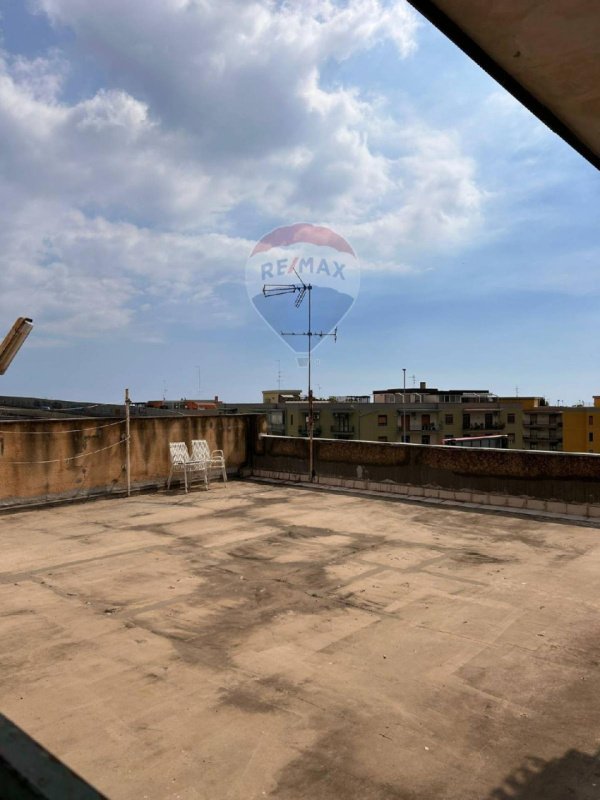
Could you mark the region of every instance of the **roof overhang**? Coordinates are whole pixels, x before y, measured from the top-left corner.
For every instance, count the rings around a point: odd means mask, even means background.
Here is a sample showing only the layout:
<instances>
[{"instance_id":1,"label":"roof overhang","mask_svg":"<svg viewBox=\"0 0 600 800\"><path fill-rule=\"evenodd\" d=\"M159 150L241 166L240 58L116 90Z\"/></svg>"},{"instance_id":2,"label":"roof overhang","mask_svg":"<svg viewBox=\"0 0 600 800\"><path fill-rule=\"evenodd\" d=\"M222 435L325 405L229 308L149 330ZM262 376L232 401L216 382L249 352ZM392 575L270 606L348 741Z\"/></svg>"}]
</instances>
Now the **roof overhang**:
<instances>
[{"instance_id":1,"label":"roof overhang","mask_svg":"<svg viewBox=\"0 0 600 800\"><path fill-rule=\"evenodd\" d=\"M413 6L542 121L596 167L600 170L600 3L596 0L519 0L407 0Z\"/></svg>"}]
</instances>

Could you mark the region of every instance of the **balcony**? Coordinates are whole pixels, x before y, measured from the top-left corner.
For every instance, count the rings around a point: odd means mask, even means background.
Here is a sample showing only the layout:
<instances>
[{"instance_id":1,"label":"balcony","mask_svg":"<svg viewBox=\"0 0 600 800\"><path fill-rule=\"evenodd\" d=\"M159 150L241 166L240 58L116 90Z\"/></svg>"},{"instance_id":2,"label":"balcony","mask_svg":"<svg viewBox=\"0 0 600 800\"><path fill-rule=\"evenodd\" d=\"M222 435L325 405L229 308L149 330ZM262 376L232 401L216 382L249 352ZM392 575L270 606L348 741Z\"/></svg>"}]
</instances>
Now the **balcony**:
<instances>
[{"instance_id":1,"label":"balcony","mask_svg":"<svg viewBox=\"0 0 600 800\"><path fill-rule=\"evenodd\" d=\"M562 428L563 423L560 419L560 417L546 418L539 419L539 418L532 417L528 420L525 416L523 423L524 427L533 428L539 428L558 427Z\"/></svg>"},{"instance_id":2,"label":"balcony","mask_svg":"<svg viewBox=\"0 0 600 800\"><path fill-rule=\"evenodd\" d=\"M463 425L462 428L463 431L491 431L502 430L506 427L504 423L493 423L489 425L482 423L473 423L467 426Z\"/></svg>"},{"instance_id":3,"label":"balcony","mask_svg":"<svg viewBox=\"0 0 600 800\"><path fill-rule=\"evenodd\" d=\"M355 426L348 426L332 425L330 428L330 432L333 434L355 434Z\"/></svg>"},{"instance_id":4,"label":"balcony","mask_svg":"<svg viewBox=\"0 0 600 800\"><path fill-rule=\"evenodd\" d=\"M406 414L408 414L412 411L417 411L418 413L432 411L438 411L440 403L422 402L406 402L404 405L400 399L395 404L397 413L401 416L403 412L403 407L405 407Z\"/></svg>"},{"instance_id":5,"label":"balcony","mask_svg":"<svg viewBox=\"0 0 600 800\"><path fill-rule=\"evenodd\" d=\"M545 431L533 431L529 432L524 432L523 437L524 441L557 442L562 442L562 434L555 434L551 432Z\"/></svg>"},{"instance_id":6,"label":"balcony","mask_svg":"<svg viewBox=\"0 0 600 800\"><path fill-rule=\"evenodd\" d=\"M322 427L314 425L313 430L313 437L320 437L322 433ZM298 435L302 437L306 437L309 435L307 426L299 428Z\"/></svg>"},{"instance_id":7,"label":"balcony","mask_svg":"<svg viewBox=\"0 0 600 800\"><path fill-rule=\"evenodd\" d=\"M421 425L413 423L407 429L407 433L414 432L430 432L439 430L439 426L433 423L421 424ZM398 424L398 431L402 433L402 426Z\"/></svg>"}]
</instances>

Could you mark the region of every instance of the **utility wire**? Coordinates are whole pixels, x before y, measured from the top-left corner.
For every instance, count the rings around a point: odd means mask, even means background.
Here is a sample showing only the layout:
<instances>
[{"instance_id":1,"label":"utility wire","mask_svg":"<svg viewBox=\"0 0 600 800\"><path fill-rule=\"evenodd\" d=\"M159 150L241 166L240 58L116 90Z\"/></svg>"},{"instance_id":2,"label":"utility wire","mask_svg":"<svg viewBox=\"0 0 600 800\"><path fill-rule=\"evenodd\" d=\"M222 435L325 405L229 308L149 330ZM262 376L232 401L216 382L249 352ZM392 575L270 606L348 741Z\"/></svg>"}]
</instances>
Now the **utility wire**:
<instances>
[{"instance_id":1,"label":"utility wire","mask_svg":"<svg viewBox=\"0 0 600 800\"><path fill-rule=\"evenodd\" d=\"M101 429L124 424L126 420L120 420L118 421L98 426L92 426L84 428L72 429L56 431L22 431L0 430L0 435L6 434L25 435L51 435L73 433L78 433L93 430L99 430ZM18 420L18 422L25 422L29 420Z\"/></svg>"},{"instance_id":2,"label":"utility wire","mask_svg":"<svg viewBox=\"0 0 600 800\"><path fill-rule=\"evenodd\" d=\"M27 465L44 464L66 462L90 456L110 449L126 442L128 438L122 438L117 442L102 448L75 456L64 458L54 459L39 461L4 461L0 460L0 466L11 465Z\"/></svg>"}]
</instances>

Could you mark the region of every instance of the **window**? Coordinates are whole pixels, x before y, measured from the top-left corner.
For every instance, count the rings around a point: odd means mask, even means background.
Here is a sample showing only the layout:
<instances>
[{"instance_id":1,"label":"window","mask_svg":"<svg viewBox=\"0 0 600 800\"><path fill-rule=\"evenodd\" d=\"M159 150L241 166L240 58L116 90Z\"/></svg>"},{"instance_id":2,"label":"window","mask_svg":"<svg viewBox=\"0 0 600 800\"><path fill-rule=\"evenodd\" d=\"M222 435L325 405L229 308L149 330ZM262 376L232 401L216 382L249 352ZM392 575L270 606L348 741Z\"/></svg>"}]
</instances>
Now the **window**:
<instances>
[{"instance_id":1,"label":"window","mask_svg":"<svg viewBox=\"0 0 600 800\"><path fill-rule=\"evenodd\" d=\"M382 414L378 415L378 425L381 426L386 426L388 423L388 419L386 414Z\"/></svg>"},{"instance_id":2,"label":"window","mask_svg":"<svg viewBox=\"0 0 600 800\"><path fill-rule=\"evenodd\" d=\"M593 425L593 421L594 421L593 415L590 415L588 418L588 423L590 426Z\"/></svg>"},{"instance_id":3,"label":"window","mask_svg":"<svg viewBox=\"0 0 600 800\"><path fill-rule=\"evenodd\" d=\"M507 423L510 424L515 424L515 414L513 413L508 413L507 416Z\"/></svg>"},{"instance_id":4,"label":"window","mask_svg":"<svg viewBox=\"0 0 600 800\"><path fill-rule=\"evenodd\" d=\"M508 436L508 443L510 444L514 444L515 442L515 434L513 433L509 433Z\"/></svg>"},{"instance_id":5,"label":"window","mask_svg":"<svg viewBox=\"0 0 600 800\"><path fill-rule=\"evenodd\" d=\"M378 436L378 441L382 442L386 442L388 441L388 437L386 436Z\"/></svg>"},{"instance_id":6,"label":"window","mask_svg":"<svg viewBox=\"0 0 600 800\"><path fill-rule=\"evenodd\" d=\"M421 443L424 444L430 444L430 436L428 435L422 435L421 438Z\"/></svg>"},{"instance_id":7,"label":"window","mask_svg":"<svg viewBox=\"0 0 600 800\"><path fill-rule=\"evenodd\" d=\"M350 432L350 418L349 413L343 412L333 412L334 423L331 429L340 432Z\"/></svg>"},{"instance_id":8,"label":"window","mask_svg":"<svg viewBox=\"0 0 600 800\"><path fill-rule=\"evenodd\" d=\"M290 414L290 425L293 425L294 423L294 419L293 414Z\"/></svg>"},{"instance_id":9,"label":"window","mask_svg":"<svg viewBox=\"0 0 600 800\"><path fill-rule=\"evenodd\" d=\"M589 432L588 435L588 440L590 443L594 441L594 434L593 432Z\"/></svg>"},{"instance_id":10,"label":"window","mask_svg":"<svg viewBox=\"0 0 600 800\"><path fill-rule=\"evenodd\" d=\"M445 414L445 423L451 425L449 424L453 424L453 414Z\"/></svg>"}]
</instances>

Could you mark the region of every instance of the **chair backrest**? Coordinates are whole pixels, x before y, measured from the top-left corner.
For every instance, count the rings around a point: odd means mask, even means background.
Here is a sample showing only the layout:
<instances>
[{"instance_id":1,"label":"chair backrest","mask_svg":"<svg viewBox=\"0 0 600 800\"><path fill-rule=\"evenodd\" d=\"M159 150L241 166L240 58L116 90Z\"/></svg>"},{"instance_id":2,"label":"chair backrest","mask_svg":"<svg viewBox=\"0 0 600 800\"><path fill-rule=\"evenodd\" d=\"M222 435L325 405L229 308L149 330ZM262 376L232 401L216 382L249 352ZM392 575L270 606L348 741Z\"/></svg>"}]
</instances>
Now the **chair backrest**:
<instances>
[{"instance_id":1,"label":"chair backrest","mask_svg":"<svg viewBox=\"0 0 600 800\"><path fill-rule=\"evenodd\" d=\"M174 464L184 464L190 460L189 453L185 442L170 442L169 446L171 462Z\"/></svg>"},{"instance_id":2,"label":"chair backrest","mask_svg":"<svg viewBox=\"0 0 600 800\"><path fill-rule=\"evenodd\" d=\"M208 444L206 440L192 440L192 460L202 461L205 460L210 460L211 456L210 450Z\"/></svg>"}]
</instances>

